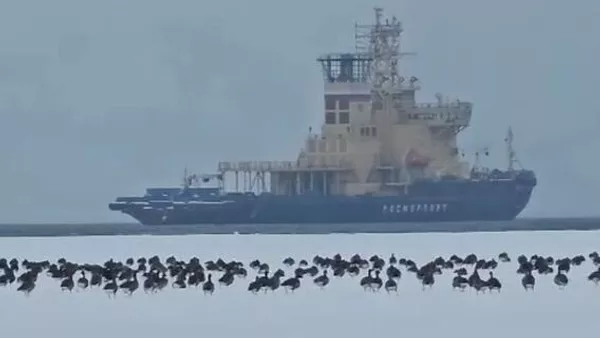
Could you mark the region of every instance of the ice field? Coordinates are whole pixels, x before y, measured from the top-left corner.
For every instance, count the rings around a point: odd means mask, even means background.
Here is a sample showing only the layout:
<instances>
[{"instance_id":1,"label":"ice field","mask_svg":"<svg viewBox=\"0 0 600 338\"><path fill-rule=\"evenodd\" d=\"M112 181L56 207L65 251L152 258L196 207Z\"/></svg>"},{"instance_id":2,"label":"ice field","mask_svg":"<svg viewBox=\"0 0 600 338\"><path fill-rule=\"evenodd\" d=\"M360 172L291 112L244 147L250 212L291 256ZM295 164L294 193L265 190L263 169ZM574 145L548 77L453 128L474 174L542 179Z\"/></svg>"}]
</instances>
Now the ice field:
<instances>
[{"instance_id":1,"label":"ice field","mask_svg":"<svg viewBox=\"0 0 600 338\"><path fill-rule=\"evenodd\" d=\"M203 261L220 258L240 260L246 265L255 258L270 264L272 270L282 267L290 277L293 269L285 268L281 261L288 256L311 261L314 255L331 256L338 253L347 258L356 253L367 258L376 253L386 260L391 254L412 259L419 265L440 256L476 254L480 258L491 259L506 250L513 262L500 264L494 274L504 284L501 293L477 295L471 289L465 292L453 291L451 287L452 274L447 270L437 277L432 289L423 291L414 274L403 271L398 294L364 292L359 285L360 277L331 278L330 284L323 290L314 285L311 277L304 277L301 288L293 294L286 294L282 288L272 293L254 295L245 290L256 274L250 268L247 279L237 279L231 287L217 287L213 296L205 296L200 289L168 289L150 296L139 289L131 298L120 293L112 300L100 289L62 293L57 281L41 275L35 290L27 297L16 291L16 284L8 288L0 288L0 321L4 337L37 337L58 335L63 338L74 337L174 337L183 335L189 337L363 337L367 335L384 335L396 337L540 337L549 338L570 335L580 337L599 337L600 289L586 279L595 268L589 260L568 272L570 284L562 291L553 284L553 275L538 276L535 292L525 292L520 284L521 276L516 274L518 254L551 255L558 258L600 251L600 232L524 232L502 233L337 235L224 235L80 237L54 238L0 238L0 257L52 261L62 257L77 263L102 263L111 258L118 260L135 257L158 255L163 259L171 255L186 261L194 255ZM481 271L481 278L487 278L487 271Z\"/></svg>"}]
</instances>

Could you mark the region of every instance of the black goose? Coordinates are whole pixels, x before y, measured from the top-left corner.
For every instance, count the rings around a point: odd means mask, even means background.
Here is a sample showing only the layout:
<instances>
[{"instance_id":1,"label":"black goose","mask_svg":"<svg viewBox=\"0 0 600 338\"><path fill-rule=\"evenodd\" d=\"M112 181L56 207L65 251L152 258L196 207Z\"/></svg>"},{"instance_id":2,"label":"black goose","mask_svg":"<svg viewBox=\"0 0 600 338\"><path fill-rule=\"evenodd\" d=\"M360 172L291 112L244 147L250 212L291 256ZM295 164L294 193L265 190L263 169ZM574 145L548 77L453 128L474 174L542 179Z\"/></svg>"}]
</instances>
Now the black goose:
<instances>
[{"instance_id":1,"label":"black goose","mask_svg":"<svg viewBox=\"0 0 600 338\"><path fill-rule=\"evenodd\" d=\"M138 271L135 271L133 274L133 279L125 283L124 292L130 296L138 289L139 285L138 278L137 280L137 275Z\"/></svg>"},{"instance_id":2,"label":"black goose","mask_svg":"<svg viewBox=\"0 0 600 338\"><path fill-rule=\"evenodd\" d=\"M207 279L208 280L204 283L202 288L205 294L212 294L214 291L214 285L212 281L212 274L209 273Z\"/></svg>"},{"instance_id":3,"label":"black goose","mask_svg":"<svg viewBox=\"0 0 600 338\"><path fill-rule=\"evenodd\" d=\"M597 286L600 281L600 267L599 269L593 272L588 276L588 280L595 283Z\"/></svg>"},{"instance_id":4,"label":"black goose","mask_svg":"<svg viewBox=\"0 0 600 338\"><path fill-rule=\"evenodd\" d=\"M77 282L77 286L81 289L85 289L88 287L89 283L88 279L85 276L85 274L83 270L81 270L81 276L78 280Z\"/></svg>"},{"instance_id":5,"label":"black goose","mask_svg":"<svg viewBox=\"0 0 600 338\"><path fill-rule=\"evenodd\" d=\"M397 284L397 283L394 279L390 278L386 281L386 282L384 286L385 289L388 293L393 291L396 292L398 291Z\"/></svg>"},{"instance_id":6,"label":"black goose","mask_svg":"<svg viewBox=\"0 0 600 338\"><path fill-rule=\"evenodd\" d=\"M379 275L380 275L380 271L379 270L375 270L375 277L371 278L370 285L370 286L373 291L377 291L380 290L383 285L383 282Z\"/></svg>"},{"instance_id":7,"label":"black goose","mask_svg":"<svg viewBox=\"0 0 600 338\"><path fill-rule=\"evenodd\" d=\"M281 285L286 291L287 292L288 290L293 292L293 291L297 289L301 286L301 282L300 281L301 275L297 275L295 276L290 278L284 281Z\"/></svg>"},{"instance_id":8,"label":"black goose","mask_svg":"<svg viewBox=\"0 0 600 338\"><path fill-rule=\"evenodd\" d=\"M320 276L314 279L314 283L321 288L323 288L328 285L329 281L329 279L327 275L327 270L323 270L323 274Z\"/></svg>"},{"instance_id":9,"label":"black goose","mask_svg":"<svg viewBox=\"0 0 600 338\"><path fill-rule=\"evenodd\" d=\"M30 296L29 295L33 290L35 287L35 282L32 280L23 280L21 284L17 289L17 291L23 292L26 296Z\"/></svg>"},{"instance_id":10,"label":"black goose","mask_svg":"<svg viewBox=\"0 0 600 338\"><path fill-rule=\"evenodd\" d=\"M91 286L96 286L98 287L102 285L102 276L100 273L92 272L90 283Z\"/></svg>"},{"instance_id":11,"label":"black goose","mask_svg":"<svg viewBox=\"0 0 600 338\"><path fill-rule=\"evenodd\" d=\"M434 284L435 282L434 275L431 273L426 273L425 275L424 273L422 280L421 279L423 291L424 289L425 291L425 287L428 286L431 288Z\"/></svg>"},{"instance_id":12,"label":"black goose","mask_svg":"<svg viewBox=\"0 0 600 338\"><path fill-rule=\"evenodd\" d=\"M127 294L131 296L133 292L137 289L138 285L137 278L137 271L131 275L131 279L129 279L122 283L119 287L121 289Z\"/></svg>"},{"instance_id":13,"label":"black goose","mask_svg":"<svg viewBox=\"0 0 600 338\"><path fill-rule=\"evenodd\" d=\"M556 285L560 288L558 289L563 289L568 283L568 278L566 274L562 273L562 272L560 269L557 274L555 276L553 280L555 285Z\"/></svg>"},{"instance_id":14,"label":"black goose","mask_svg":"<svg viewBox=\"0 0 600 338\"><path fill-rule=\"evenodd\" d=\"M453 289L459 289L460 291L464 291L469 284L469 283L468 279L460 275L456 275L453 279L452 284Z\"/></svg>"},{"instance_id":15,"label":"black goose","mask_svg":"<svg viewBox=\"0 0 600 338\"><path fill-rule=\"evenodd\" d=\"M360 282L360 284L363 288L366 292L368 288L372 290L371 285L372 278L371 273L372 273L372 269L369 269L368 272L367 276L363 277Z\"/></svg>"},{"instance_id":16,"label":"black goose","mask_svg":"<svg viewBox=\"0 0 600 338\"><path fill-rule=\"evenodd\" d=\"M109 297L112 295L116 295L118 288L117 282L115 277L113 277L113 279L109 282L104 285L103 290L106 292Z\"/></svg>"},{"instance_id":17,"label":"black goose","mask_svg":"<svg viewBox=\"0 0 600 338\"><path fill-rule=\"evenodd\" d=\"M255 280L249 283L248 287L248 291L249 291L255 294L259 292L262 286L262 284L260 278L261 277L256 276Z\"/></svg>"},{"instance_id":18,"label":"black goose","mask_svg":"<svg viewBox=\"0 0 600 338\"><path fill-rule=\"evenodd\" d=\"M535 282L535 278L532 274L531 271L528 271L523 277L521 283L525 290L534 290Z\"/></svg>"},{"instance_id":19,"label":"black goose","mask_svg":"<svg viewBox=\"0 0 600 338\"><path fill-rule=\"evenodd\" d=\"M489 275L490 276L486 282L487 287L490 291L496 290L499 292L501 291L502 285L500 281L493 275L493 271L492 273L490 270Z\"/></svg>"},{"instance_id":20,"label":"black goose","mask_svg":"<svg viewBox=\"0 0 600 338\"><path fill-rule=\"evenodd\" d=\"M398 281L401 277L401 272L399 269L392 265L391 265L387 267L386 273L388 278L393 279L398 279Z\"/></svg>"},{"instance_id":21,"label":"black goose","mask_svg":"<svg viewBox=\"0 0 600 338\"><path fill-rule=\"evenodd\" d=\"M222 286L230 286L234 281L234 276L233 272L229 271L228 271L224 273L218 281Z\"/></svg>"},{"instance_id":22,"label":"black goose","mask_svg":"<svg viewBox=\"0 0 600 338\"><path fill-rule=\"evenodd\" d=\"M72 275L70 275L63 279L60 286L63 291L67 291L71 292L74 286L74 283Z\"/></svg>"}]
</instances>

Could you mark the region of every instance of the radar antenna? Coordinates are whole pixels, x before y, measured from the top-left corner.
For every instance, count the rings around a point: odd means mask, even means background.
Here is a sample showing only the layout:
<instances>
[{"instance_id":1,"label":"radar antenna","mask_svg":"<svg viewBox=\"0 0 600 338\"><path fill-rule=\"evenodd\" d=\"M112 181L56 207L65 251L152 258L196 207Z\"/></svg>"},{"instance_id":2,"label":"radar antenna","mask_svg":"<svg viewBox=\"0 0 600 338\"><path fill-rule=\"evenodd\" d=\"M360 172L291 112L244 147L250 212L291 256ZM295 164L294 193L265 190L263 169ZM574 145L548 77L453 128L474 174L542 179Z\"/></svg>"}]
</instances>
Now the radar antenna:
<instances>
[{"instance_id":1,"label":"radar antenna","mask_svg":"<svg viewBox=\"0 0 600 338\"><path fill-rule=\"evenodd\" d=\"M390 20L383 20L383 8L374 8L375 14L375 24L369 25L356 25L356 46L357 52L365 52L369 54L373 60L369 74L373 92L380 102L387 94L391 94L394 86L398 85L401 81L398 72L398 66L400 55L401 57L399 39L403 30L400 22L394 17Z\"/></svg>"}]
</instances>

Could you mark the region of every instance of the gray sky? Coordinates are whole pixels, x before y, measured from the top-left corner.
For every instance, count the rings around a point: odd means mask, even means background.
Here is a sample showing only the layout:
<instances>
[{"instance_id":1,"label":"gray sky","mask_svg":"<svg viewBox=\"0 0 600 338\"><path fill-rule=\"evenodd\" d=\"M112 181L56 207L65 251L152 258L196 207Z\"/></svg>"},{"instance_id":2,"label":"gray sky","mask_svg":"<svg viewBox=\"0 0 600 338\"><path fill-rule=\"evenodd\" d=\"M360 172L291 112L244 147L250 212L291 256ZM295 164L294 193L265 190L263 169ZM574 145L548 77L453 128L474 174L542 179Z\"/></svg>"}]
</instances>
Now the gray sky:
<instances>
[{"instance_id":1,"label":"gray sky","mask_svg":"<svg viewBox=\"0 0 600 338\"><path fill-rule=\"evenodd\" d=\"M107 203L118 195L141 194L147 186L178 185L184 165L201 171L214 170L218 160L257 159L295 159L308 125L318 126L322 117L322 78L315 59L322 52L347 50L353 46L353 22L372 20L373 3L346 0L318 1L220 1L216 2L137 0L120 1L46 0L3 1L0 13L0 152L1 222L122 221L130 218L108 211ZM598 87L600 50L596 41L600 28L600 6L596 1L504 0L422 0L382 1L376 3L403 21L405 47L419 54L404 61L403 70L422 79L421 101L433 101L435 92L475 103L472 124L459 138L467 152L490 145L492 158L486 164L504 166L503 140L507 125L513 126L518 154L523 166L535 169L540 182L523 216L575 216L600 215L595 198L600 186L600 177L596 173L600 98L594 91Z\"/></svg>"}]
</instances>

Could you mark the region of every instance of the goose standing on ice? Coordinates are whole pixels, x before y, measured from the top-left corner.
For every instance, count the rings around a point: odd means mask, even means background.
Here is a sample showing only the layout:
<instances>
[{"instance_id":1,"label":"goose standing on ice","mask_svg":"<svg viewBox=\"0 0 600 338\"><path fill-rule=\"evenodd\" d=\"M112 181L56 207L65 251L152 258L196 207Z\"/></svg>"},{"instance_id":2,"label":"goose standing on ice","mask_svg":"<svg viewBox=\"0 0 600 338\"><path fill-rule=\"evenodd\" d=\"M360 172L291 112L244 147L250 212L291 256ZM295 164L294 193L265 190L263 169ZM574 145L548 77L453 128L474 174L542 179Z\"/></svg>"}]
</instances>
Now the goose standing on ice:
<instances>
[{"instance_id":1,"label":"goose standing on ice","mask_svg":"<svg viewBox=\"0 0 600 338\"><path fill-rule=\"evenodd\" d=\"M393 279L389 278L386 282L384 287L387 292L389 293L393 291L396 292L398 291L397 284L397 282Z\"/></svg>"},{"instance_id":2,"label":"goose standing on ice","mask_svg":"<svg viewBox=\"0 0 600 338\"><path fill-rule=\"evenodd\" d=\"M328 285L329 281L329 279L327 275L327 270L323 270L323 274L320 276L314 279L314 283L321 288L323 288Z\"/></svg>"},{"instance_id":3,"label":"goose standing on ice","mask_svg":"<svg viewBox=\"0 0 600 338\"><path fill-rule=\"evenodd\" d=\"M494 273L490 271L489 273L489 277L490 276L486 282L486 284L490 292L494 290L496 290L499 292L501 291L502 285L500 281L492 274Z\"/></svg>"},{"instance_id":4,"label":"goose standing on ice","mask_svg":"<svg viewBox=\"0 0 600 338\"><path fill-rule=\"evenodd\" d=\"M367 276L363 277L360 282L360 284L366 292L369 289L373 290L371 286L372 280L372 275L371 277L372 269L369 269L368 272Z\"/></svg>"},{"instance_id":5,"label":"goose standing on ice","mask_svg":"<svg viewBox=\"0 0 600 338\"><path fill-rule=\"evenodd\" d=\"M212 295L214 291L214 285L212 281L212 274L209 273L207 279L208 280L204 283L202 288L205 294L210 294Z\"/></svg>"},{"instance_id":6,"label":"goose standing on ice","mask_svg":"<svg viewBox=\"0 0 600 338\"><path fill-rule=\"evenodd\" d=\"M555 276L553 282L560 288L558 289L563 289L568 283L568 279L567 275L562 272L563 271L559 269L557 274Z\"/></svg>"},{"instance_id":7,"label":"goose standing on ice","mask_svg":"<svg viewBox=\"0 0 600 338\"><path fill-rule=\"evenodd\" d=\"M77 286L81 289L85 289L88 287L89 283L88 279L85 277L85 273L84 270L81 270L81 276L78 280L77 282Z\"/></svg>"},{"instance_id":8,"label":"goose standing on ice","mask_svg":"<svg viewBox=\"0 0 600 338\"><path fill-rule=\"evenodd\" d=\"M535 282L535 277L533 276L531 271L528 271L523 277L521 283L525 290L534 290Z\"/></svg>"},{"instance_id":9,"label":"goose standing on ice","mask_svg":"<svg viewBox=\"0 0 600 338\"><path fill-rule=\"evenodd\" d=\"M284 291L288 292L288 290L292 292L300 287L301 285L300 278L303 276L300 274L296 274L295 276L288 279L284 281L281 285L286 290Z\"/></svg>"},{"instance_id":10,"label":"goose standing on ice","mask_svg":"<svg viewBox=\"0 0 600 338\"><path fill-rule=\"evenodd\" d=\"M597 286L600 281L600 268L597 268L599 269L593 272L588 276L588 280L595 283Z\"/></svg>"}]
</instances>

